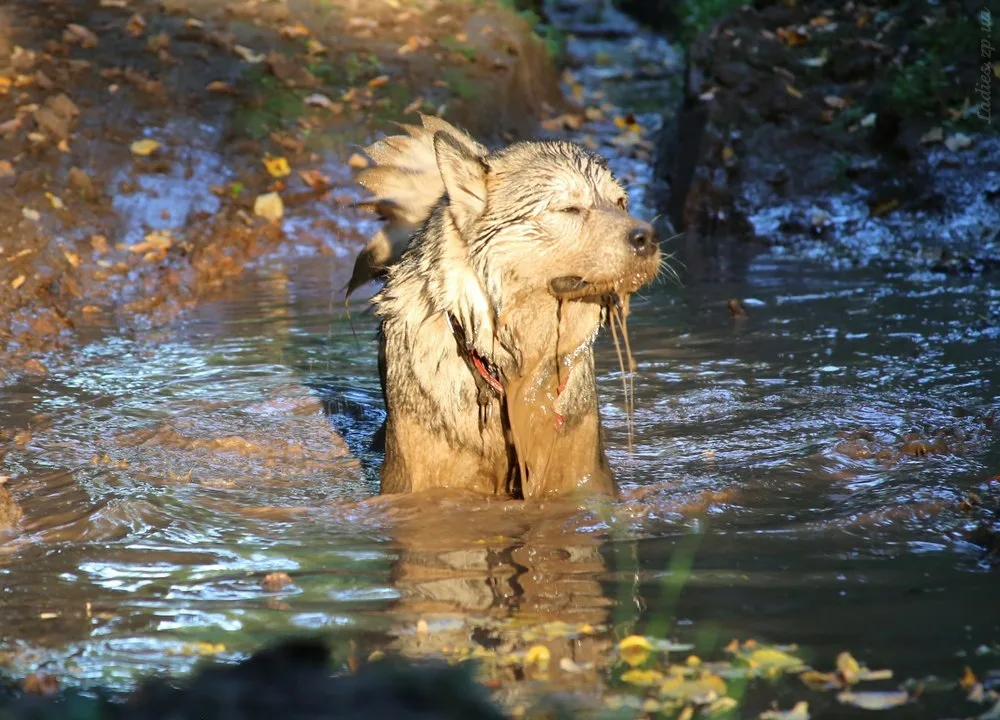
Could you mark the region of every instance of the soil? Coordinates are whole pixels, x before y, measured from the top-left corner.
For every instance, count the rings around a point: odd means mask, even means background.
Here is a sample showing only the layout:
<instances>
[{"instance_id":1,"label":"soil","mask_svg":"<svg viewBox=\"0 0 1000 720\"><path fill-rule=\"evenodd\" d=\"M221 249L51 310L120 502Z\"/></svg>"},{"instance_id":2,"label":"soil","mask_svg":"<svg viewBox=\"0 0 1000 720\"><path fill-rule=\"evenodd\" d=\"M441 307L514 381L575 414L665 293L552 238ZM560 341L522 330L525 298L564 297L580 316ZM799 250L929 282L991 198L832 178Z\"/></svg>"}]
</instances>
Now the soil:
<instances>
[{"instance_id":1,"label":"soil","mask_svg":"<svg viewBox=\"0 0 1000 720\"><path fill-rule=\"evenodd\" d=\"M292 244L328 254L362 242L369 227L348 205L356 198L350 184L350 150L393 120L415 119L417 111L441 112L483 137L511 139L532 132L543 112L560 106L558 79L546 48L525 19L498 3L429 0L409 9L352 0L218 3L205 0L25 0L0 10L0 384L22 375L45 376L54 352L86 334L108 326L123 329L167 321L237 278L250 265ZM273 191L281 197L280 219L255 200Z\"/></svg>"},{"instance_id":2,"label":"soil","mask_svg":"<svg viewBox=\"0 0 1000 720\"><path fill-rule=\"evenodd\" d=\"M997 22L980 3L904 0L887 7L858 3L834 4L805 0L798 2L756 2L725 17L692 43L687 60L684 95L676 112L668 112L658 145L656 172L665 185L665 207L676 226L708 233L728 233L857 262L914 255L939 271L975 272L1000 266L1000 142L996 95L983 90L984 83L995 82L1000 65L980 53L984 42L1000 45Z\"/></svg>"}]
</instances>

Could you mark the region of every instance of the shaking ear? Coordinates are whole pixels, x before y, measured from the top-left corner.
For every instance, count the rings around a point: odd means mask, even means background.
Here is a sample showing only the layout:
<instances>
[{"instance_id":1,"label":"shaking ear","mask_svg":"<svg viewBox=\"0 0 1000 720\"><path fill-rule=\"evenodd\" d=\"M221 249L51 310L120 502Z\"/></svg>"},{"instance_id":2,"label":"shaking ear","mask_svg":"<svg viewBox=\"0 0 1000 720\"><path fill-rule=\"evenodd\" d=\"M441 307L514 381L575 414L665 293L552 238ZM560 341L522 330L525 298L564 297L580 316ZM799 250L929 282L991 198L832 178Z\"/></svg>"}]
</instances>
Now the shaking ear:
<instances>
[{"instance_id":1,"label":"shaking ear","mask_svg":"<svg viewBox=\"0 0 1000 720\"><path fill-rule=\"evenodd\" d=\"M448 198L450 213L457 228L461 234L483 213L486 203L486 177L487 167L481 157L474 155L466 146L446 132L440 131L434 134L434 148L438 167Z\"/></svg>"}]
</instances>

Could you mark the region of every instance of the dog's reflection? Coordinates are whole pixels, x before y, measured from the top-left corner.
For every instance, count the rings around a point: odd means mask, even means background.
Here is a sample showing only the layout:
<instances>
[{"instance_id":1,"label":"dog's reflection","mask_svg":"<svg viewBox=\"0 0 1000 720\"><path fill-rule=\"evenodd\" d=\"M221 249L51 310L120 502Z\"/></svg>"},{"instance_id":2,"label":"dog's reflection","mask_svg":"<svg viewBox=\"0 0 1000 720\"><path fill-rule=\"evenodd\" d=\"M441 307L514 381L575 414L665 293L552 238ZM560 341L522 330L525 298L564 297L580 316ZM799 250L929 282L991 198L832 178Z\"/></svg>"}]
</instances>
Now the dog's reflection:
<instances>
[{"instance_id":1,"label":"dog's reflection","mask_svg":"<svg viewBox=\"0 0 1000 720\"><path fill-rule=\"evenodd\" d=\"M601 553L602 537L588 529L598 521L594 514L570 503L548 504L433 497L422 494L396 497L391 503L393 537L399 549L392 580L401 597L394 607L393 649L412 655L490 651L499 654L515 652L540 642L549 649L551 671L584 677L608 655L610 643L602 629L609 623L613 603L602 591L601 578L607 568Z\"/></svg>"}]
</instances>

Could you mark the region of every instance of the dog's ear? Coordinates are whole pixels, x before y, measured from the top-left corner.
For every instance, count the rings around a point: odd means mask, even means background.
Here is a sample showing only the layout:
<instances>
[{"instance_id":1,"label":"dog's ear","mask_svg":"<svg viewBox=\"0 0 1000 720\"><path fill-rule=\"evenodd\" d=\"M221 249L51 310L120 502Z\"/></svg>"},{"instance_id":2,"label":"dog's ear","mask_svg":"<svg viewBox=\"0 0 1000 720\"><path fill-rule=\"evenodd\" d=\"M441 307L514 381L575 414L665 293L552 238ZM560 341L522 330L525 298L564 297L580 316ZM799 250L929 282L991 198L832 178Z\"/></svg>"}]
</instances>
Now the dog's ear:
<instances>
[{"instance_id":1,"label":"dog's ear","mask_svg":"<svg viewBox=\"0 0 1000 720\"><path fill-rule=\"evenodd\" d=\"M434 134L434 149L439 170L448 198L450 211L456 226L461 234L484 211L486 203L486 177L487 167L482 158L473 154L467 147L446 132L439 131Z\"/></svg>"}]
</instances>

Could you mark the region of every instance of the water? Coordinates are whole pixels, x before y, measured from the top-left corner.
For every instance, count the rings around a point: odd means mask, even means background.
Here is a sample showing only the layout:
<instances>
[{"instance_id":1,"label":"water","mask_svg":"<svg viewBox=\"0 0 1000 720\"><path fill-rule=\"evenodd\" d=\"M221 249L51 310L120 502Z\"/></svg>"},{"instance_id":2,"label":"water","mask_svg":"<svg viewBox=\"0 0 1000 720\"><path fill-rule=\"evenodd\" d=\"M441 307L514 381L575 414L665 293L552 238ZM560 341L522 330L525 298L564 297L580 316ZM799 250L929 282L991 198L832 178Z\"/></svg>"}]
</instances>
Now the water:
<instances>
[{"instance_id":1,"label":"water","mask_svg":"<svg viewBox=\"0 0 1000 720\"><path fill-rule=\"evenodd\" d=\"M771 255L710 254L701 248L682 250L684 284L661 284L635 303L630 325L636 359L634 449L629 453L619 370L606 337L598 348L599 385L611 459L628 498L612 510L433 497L391 502L370 499L378 487L366 441L382 419L371 318L355 309L350 322L333 298L343 283L343 262L293 259L263 269L171 331L94 336L44 382L13 388L0 399L5 428L31 431L0 460L0 471L25 514L21 532L6 538L0 563L1 643L15 669L46 662L79 677L125 684L137 670L181 669L192 662L186 641L215 641L238 653L285 632L314 630L352 635L420 653L414 622L427 619L437 647L453 638L503 636L504 622L551 620L652 629L711 646L735 636L798 643L821 665L843 648L900 674L955 673L961 654L1000 642L996 573L962 534L972 520L957 510L962 498L1000 469L1000 442L986 415L997 410L999 289L987 279L812 267ZM261 579L270 572L288 572L295 584L279 591L263 589ZM600 658L611 644L605 633L571 652ZM750 317L732 318L725 304L741 297Z\"/></svg>"}]
</instances>

